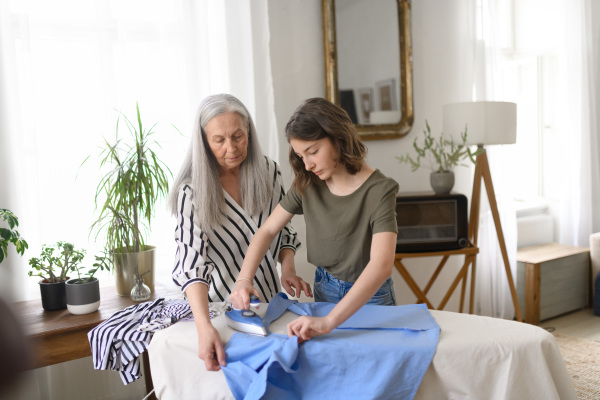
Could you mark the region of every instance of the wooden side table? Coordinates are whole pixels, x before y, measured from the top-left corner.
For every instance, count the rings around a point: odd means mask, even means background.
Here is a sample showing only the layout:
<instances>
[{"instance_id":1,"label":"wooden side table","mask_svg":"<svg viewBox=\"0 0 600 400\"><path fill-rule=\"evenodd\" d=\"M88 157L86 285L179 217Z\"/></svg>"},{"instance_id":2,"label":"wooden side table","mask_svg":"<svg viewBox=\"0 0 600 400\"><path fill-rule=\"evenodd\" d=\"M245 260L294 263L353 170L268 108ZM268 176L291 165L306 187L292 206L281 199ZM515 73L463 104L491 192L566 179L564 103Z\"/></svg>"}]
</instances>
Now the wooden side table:
<instances>
[{"instance_id":1,"label":"wooden side table","mask_svg":"<svg viewBox=\"0 0 600 400\"><path fill-rule=\"evenodd\" d=\"M557 243L551 243L518 249L517 254L517 284L520 297L524 298L524 306L525 322L537 325L541 321L567 312L586 307L589 303L590 273L589 248L562 245Z\"/></svg>"},{"instance_id":2,"label":"wooden side table","mask_svg":"<svg viewBox=\"0 0 600 400\"><path fill-rule=\"evenodd\" d=\"M471 244L463 249L431 252L396 253L394 265L418 299L416 303L425 303L429 309L436 309L428 299L426 295L442 270L450 256L463 255L465 257L463 265L439 305L437 309L442 311L449 300L460 281L462 280L461 296L459 312L463 311L464 299L466 288L466 284L469 266L472 266L471 273L471 280L469 308L469 313L473 314L474 296L475 272L475 263L476 257L479 251L478 247ZM424 289L421 289L416 283L402 262L402 259L408 258L427 257L434 257L441 256L441 260Z\"/></svg>"},{"instance_id":3,"label":"wooden side table","mask_svg":"<svg viewBox=\"0 0 600 400\"><path fill-rule=\"evenodd\" d=\"M89 331L117 312L135 304L140 304L127 297L119 296L114 286L101 288L101 304L99 310L93 313L81 315L70 314L68 310L48 311L44 310L40 299L18 302L13 305L23 325L23 328L30 340L31 352L34 357L32 369L48 366L85 357L91 356L91 350L87 335ZM163 297L174 297L182 295L180 289L174 285L155 284L155 291L148 301ZM144 373L146 388L152 391L152 383L147 358L147 353L144 353Z\"/></svg>"}]
</instances>

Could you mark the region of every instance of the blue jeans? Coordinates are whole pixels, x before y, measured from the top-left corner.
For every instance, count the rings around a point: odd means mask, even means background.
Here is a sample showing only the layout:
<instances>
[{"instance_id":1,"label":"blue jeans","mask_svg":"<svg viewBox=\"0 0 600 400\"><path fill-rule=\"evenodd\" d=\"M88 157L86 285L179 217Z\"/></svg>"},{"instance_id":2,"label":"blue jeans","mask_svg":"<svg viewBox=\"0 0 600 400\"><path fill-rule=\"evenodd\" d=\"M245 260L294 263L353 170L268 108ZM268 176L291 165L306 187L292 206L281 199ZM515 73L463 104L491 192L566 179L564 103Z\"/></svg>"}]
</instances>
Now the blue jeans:
<instances>
[{"instance_id":1,"label":"blue jeans","mask_svg":"<svg viewBox=\"0 0 600 400\"><path fill-rule=\"evenodd\" d=\"M315 280L313 288L314 301L319 302L324 302L337 303L346 295L353 285L353 283L340 280L332 276L321 267L317 267L315 273ZM373 305L384 305L395 306L396 302L392 279L390 276L367 303Z\"/></svg>"}]
</instances>

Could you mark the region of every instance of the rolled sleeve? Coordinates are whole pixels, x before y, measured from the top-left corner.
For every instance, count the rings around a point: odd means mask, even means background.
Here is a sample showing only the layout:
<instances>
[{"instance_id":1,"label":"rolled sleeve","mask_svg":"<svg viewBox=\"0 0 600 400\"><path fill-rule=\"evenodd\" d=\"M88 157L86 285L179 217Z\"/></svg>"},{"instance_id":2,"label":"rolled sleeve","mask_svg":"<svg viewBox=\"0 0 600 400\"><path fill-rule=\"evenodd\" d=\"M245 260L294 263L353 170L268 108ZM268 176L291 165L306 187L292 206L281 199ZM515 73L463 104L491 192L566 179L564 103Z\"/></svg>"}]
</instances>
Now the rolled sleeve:
<instances>
[{"instance_id":1,"label":"rolled sleeve","mask_svg":"<svg viewBox=\"0 0 600 400\"><path fill-rule=\"evenodd\" d=\"M211 284L211 275L214 268L213 264L207 260L207 248L209 244L207 236L194 221L194 207L192 201L192 190L186 185L180 192L178 198L178 202L177 225L175 231L175 239L177 247L175 258L175 265L172 274L173 281L184 291L191 285L197 283L202 283L208 286Z\"/></svg>"},{"instance_id":2,"label":"rolled sleeve","mask_svg":"<svg viewBox=\"0 0 600 400\"><path fill-rule=\"evenodd\" d=\"M295 252L301 246L301 242L299 240L295 231L289 222L282 230L282 239L280 245L280 250L286 248L291 248Z\"/></svg>"}]
</instances>

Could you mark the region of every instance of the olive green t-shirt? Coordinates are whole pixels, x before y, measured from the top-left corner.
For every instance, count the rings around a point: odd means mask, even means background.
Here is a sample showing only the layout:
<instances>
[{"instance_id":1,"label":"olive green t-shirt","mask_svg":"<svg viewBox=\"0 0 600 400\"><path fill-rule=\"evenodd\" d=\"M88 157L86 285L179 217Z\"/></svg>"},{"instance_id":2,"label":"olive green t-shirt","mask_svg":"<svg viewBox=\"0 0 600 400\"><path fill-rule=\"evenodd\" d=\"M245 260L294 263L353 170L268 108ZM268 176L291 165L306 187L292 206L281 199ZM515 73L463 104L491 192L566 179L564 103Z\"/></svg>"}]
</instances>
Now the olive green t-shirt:
<instances>
[{"instance_id":1,"label":"olive green t-shirt","mask_svg":"<svg viewBox=\"0 0 600 400\"><path fill-rule=\"evenodd\" d=\"M370 260L372 235L382 232L397 232L395 200L399 187L397 182L376 170L367 179L356 191L346 196L338 196L331 193L324 182L312 185L301 195L292 187L279 203L284 209L293 214L304 214L307 240L307 258L310 263L324 268L335 277L344 281L355 282Z\"/></svg>"}]
</instances>

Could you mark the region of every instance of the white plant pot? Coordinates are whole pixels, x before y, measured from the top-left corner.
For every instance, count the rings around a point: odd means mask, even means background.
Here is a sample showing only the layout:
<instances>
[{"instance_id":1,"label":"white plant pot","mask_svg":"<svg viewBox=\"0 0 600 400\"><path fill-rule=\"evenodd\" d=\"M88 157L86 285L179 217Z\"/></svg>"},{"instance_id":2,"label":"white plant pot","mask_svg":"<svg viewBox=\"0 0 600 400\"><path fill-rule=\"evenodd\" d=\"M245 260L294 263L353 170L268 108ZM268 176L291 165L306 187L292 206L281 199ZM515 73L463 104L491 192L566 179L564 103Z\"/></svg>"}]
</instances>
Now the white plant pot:
<instances>
[{"instance_id":1,"label":"white plant pot","mask_svg":"<svg viewBox=\"0 0 600 400\"><path fill-rule=\"evenodd\" d=\"M70 313L78 315L91 313L97 311L100 305L100 299L99 280L93 277L91 282L78 283L80 279L71 279L67 281L65 285L66 291L67 308Z\"/></svg>"}]
</instances>

